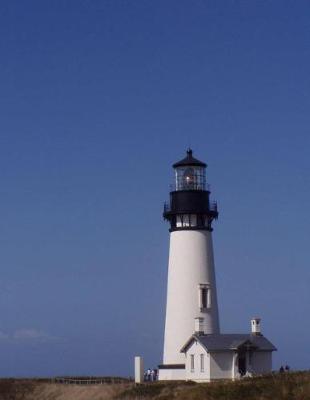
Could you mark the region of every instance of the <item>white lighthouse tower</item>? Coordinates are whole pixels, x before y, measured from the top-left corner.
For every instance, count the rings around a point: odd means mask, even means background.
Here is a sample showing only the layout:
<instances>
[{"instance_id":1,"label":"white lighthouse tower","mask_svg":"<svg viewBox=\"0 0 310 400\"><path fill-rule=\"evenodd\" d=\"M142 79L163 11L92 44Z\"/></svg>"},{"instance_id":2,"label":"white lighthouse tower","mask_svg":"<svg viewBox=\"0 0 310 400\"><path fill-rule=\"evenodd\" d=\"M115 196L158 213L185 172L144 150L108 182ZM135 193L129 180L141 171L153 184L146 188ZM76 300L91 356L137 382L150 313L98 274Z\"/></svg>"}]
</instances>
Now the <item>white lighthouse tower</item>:
<instances>
[{"instance_id":1,"label":"white lighthouse tower","mask_svg":"<svg viewBox=\"0 0 310 400\"><path fill-rule=\"evenodd\" d=\"M170 202L164 206L164 217L170 224L170 243L167 294L163 364L159 366L159 380L185 379L185 354L180 352L181 348L195 330L202 334L219 334L219 323L212 237L212 221L218 217L217 204L210 202L210 191L206 181L206 164L193 157L191 148L189 149L185 158L173 165L175 172L175 186L170 193Z\"/></svg>"}]
</instances>

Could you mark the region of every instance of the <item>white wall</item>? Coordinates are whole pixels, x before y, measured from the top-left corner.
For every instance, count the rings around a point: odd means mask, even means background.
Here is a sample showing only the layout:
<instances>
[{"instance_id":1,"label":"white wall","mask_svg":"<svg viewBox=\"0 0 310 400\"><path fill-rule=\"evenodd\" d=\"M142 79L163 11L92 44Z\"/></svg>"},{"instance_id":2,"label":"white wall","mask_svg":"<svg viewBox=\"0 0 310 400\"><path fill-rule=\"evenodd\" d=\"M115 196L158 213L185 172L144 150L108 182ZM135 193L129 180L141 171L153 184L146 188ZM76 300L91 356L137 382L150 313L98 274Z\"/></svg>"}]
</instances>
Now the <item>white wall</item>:
<instances>
[{"instance_id":1,"label":"white wall","mask_svg":"<svg viewBox=\"0 0 310 400\"><path fill-rule=\"evenodd\" d=\"M170 242L166 314L163 364L177 364L185 362L184 355L179 351L193 333L194 329L194 317L200 317L204 318L206 326L206 333L219 333L219 324L217 300L214 266L213 246L211 232L207 231L175 231L170 234ZM211 292L211 307L202 312L199 306L199 284L209 284Z\"/></svg>"},{"instance_id":2,"label":"white wall","mask_svg":"<svg viewBox=\"0 0 310 400\"><path fill-rule=\"evenodd\" d=\"M198 382L210 382L210 355L206 351L201 345L201 344L197 342L193 342L193 343L186 353L186 362L185 360L186 367L186 371L185 376L186 380L192 380ZM204 356L204 371L201 371L200 356L202 353ZM194 370L191 369L191 355L194 355Z\"/></svg>"},{"instance_id":3,"label":"white wall","mask_svg":"<svg viewBox=\"0 0 310 400\"><path fill-rule=\"evenodd\" d=\"M185 362L185 380L192 380L198 382L207 382L219 379L234 379L238 374L238 358L236 353L232 351L226 351L207 353L206 351L200 343L194 341L188 349L186 353ZM260 351L252 353L251 366L247 365L247 370L255 374L269 373L272 369L272 352L266 352ZM204 361L204 371L200 371L200 355L205 354ZM194 355L194 370L192 370L191 359L191 355Z\"/></svg>"},{"instance_id":4,"label":"white wall","mask_svg":"<svg viewBox=\"0 0 310 400\"><path fill-rule=\"evenodd\" d=\"M159 369L159 374L158 379L161 380L185 380L185 369Z\"/></svg>"},{"instance_id":5,"label":"white wall","mask_svg":"<svg viewBox=\"0 0 310 400\"><path fill-rule=\"evenodd\" d=\"M222 352L211 353L210 356L210 376L211 380L220 379L231 379L232 377L233 357L233 353L232 351Z\"/></svg>"},{"instance_id":6,"label":"white wall","mask_svg":"<svg viewBox=\"0 0 310 400\"><path fill-rule=\"evenodd\" d=\"M251 364L252 372L255 374L261 374L268 373L272 371L272 352L262 351L253 352Z\"/></svg>"}]
</instances>

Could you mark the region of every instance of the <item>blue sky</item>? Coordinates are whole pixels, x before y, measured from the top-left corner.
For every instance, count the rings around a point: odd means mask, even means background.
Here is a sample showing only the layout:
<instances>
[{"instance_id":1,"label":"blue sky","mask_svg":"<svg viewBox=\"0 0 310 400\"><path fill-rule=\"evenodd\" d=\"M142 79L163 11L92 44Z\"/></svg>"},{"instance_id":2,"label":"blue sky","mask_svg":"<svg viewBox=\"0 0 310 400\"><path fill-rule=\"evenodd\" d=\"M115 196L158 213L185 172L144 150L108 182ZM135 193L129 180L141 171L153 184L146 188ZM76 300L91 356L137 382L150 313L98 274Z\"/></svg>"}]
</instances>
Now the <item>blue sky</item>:
<instances>
[{"instance_id":1,"label":"blue sky","mask_svg":"<svg viewBox=\"0 0 310 400\"><path fill-rule=\"evenodd\" d=\"M215 258L222 332L247 332L252 315L261 315L263 332L278 348L275 358L275 369L285 362L297 369L309 368L309 234L310 160L309 156L310 94L310 5L308 1L205 1L37 0L22 1L12 0L0 2L0 283L0 376L60 375L65 374L129 375L133 373L133 356L143 354L147 367L161 363L169 237L168 226L161 218L163 203L167 198L172 175L172 163L180 159L189 145L194 149L194 155L208 163L207 178L212 187L212 197L218 201L220 215L214 230Z\"/></svg>"}]
</instances>

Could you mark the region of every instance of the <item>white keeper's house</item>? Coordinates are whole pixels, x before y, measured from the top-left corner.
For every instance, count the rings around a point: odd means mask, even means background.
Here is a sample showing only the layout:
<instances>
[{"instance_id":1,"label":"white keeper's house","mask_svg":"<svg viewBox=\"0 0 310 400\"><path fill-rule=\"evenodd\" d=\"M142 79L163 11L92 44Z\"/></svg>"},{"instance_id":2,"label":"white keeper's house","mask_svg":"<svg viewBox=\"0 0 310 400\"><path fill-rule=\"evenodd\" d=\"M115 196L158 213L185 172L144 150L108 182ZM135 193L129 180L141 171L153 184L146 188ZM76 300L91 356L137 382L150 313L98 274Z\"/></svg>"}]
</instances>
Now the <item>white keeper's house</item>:
<instances>
[{"instance_id":1,"label":"white keeper's house","mask_svg":"<svg viewBox=\"0 0 310 400\"><path fill-rule=\"evenodd\" d=\"M189 149L185 158L173 165L175 172L175 184L173 189L170 193L170 202L164 206L164 217L170 224L170 243L164 345L163 363L159 367L159 380L193 380L199 382L207 382L218 379L236 379L244 375L263 374L272 371L272 352L276 350L273 344L261 334L260 318L252 318L249 333L237 334L224 334L220 331L212 237L212 222L218 218L217 204L210 201L210 188L206 181L206 164L193 157L192 150Z\"/></svg>"}]
</instances>

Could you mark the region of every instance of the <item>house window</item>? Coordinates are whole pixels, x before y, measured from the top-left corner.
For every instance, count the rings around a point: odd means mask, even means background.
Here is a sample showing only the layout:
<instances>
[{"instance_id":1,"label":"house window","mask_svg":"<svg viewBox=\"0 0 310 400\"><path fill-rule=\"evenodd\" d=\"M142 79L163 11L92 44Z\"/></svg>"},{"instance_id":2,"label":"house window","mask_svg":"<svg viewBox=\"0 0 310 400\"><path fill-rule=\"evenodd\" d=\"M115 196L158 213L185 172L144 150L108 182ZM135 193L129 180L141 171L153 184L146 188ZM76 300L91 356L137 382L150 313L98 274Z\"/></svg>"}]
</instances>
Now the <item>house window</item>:
<instances>
[{"instance_id":1,"label":"house window","mask_svg":"<svg viewBox=\"0 0 310 400\"><path fill-rule=\"evenodd\" d=\"M191 370L191 372L194 372L195 367L194 363L195 365L194 355L192 355L194 354L190 355Z\"/></svg>"},{"instance_id":2,"label":"house window","mask_svg":"<svg viewBox=\"0 0 310 400\"><path fill-rule=\"evenodd\" d=\"M211 307L211 292L210 285L208 284L200 284L199 287L199 306L201 310L205 310Z\"/></svg>"},{"instance_id":3,"label":"house window","mask_svg":"<svg viewBox=\"0 0 310 400\"><path fill-rule=\"evenodd\" d=\"M200 354L200 371L203 372L204 372L204 354Z\"/></svg>"}]
</instances>

